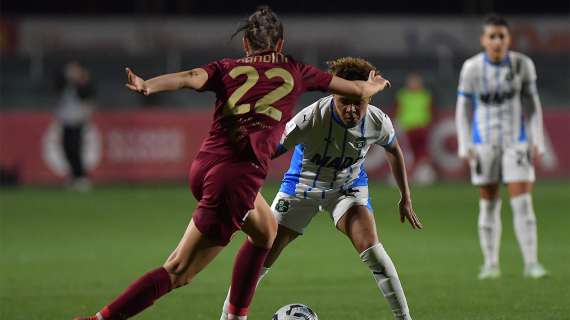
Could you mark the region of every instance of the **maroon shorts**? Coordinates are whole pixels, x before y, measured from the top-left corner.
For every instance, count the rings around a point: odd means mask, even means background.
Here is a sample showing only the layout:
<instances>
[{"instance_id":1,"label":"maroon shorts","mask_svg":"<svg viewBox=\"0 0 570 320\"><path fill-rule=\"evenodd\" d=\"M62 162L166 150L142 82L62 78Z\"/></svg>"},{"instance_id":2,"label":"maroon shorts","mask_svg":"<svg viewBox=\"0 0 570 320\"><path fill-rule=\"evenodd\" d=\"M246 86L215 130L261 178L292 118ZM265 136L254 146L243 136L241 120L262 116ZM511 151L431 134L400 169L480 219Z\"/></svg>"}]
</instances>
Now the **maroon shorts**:
<instances>
[{"instance_id":1,"label":"maroon shorts","mask_svg":"<svg viewBox=\"0 0 570 320\"><path fill-rule=\"evenodd\" d=\"M233 233L240 229L249 211L254 208L254 202L257 194L266 176L266 171L262 167L248 159L225 158L215 154L200 151L192 163L189 174L190 186L193 194L198 201L198 205L193 216L194 225L209 239L225 246L230 240Z\"/></svg>"}]
</instances>

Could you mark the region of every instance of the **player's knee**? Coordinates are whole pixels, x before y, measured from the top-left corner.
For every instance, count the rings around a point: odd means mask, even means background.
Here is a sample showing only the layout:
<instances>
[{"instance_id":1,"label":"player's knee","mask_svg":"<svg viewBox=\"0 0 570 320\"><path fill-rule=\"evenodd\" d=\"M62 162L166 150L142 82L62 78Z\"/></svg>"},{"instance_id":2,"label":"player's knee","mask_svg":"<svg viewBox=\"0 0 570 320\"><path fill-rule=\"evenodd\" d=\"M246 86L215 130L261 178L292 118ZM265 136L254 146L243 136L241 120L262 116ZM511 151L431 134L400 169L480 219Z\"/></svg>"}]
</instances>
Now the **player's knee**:
<instances>
[{"instance_id":1,"label":"player's knee","mask_svg":"<svg viewBox=\"0 0 570 320\"><path fill-rule=\"evenodd\" d=\"M497 184L488 184L490 185L485 185L480 187L480 198L486 200L493 201L499 198L499 185Z\"/></svg>"},{"instance_id":2,"label":"player's knee","mask_svg":"<svg viewBox=\"0 0 570 320\"><path fill-rule=\"evenodd\" d=\"M178 288L183 286L187 284L191 281L186 275L184 271L182 271L183 267L182 267L178 264L166 262L163 266L168 273L172 284L173 289L174 288Z\"/></svg>"},{"instance_id":3,"label":"player's knee","mask_svg":"<svg viewBox=\"0 0 570 320\"><path fill-rule=\"evenodd\" d=\"M258 236L254 239L252 238L254 244L259 247L267 248L271 248L274 242L276 235L276 228L274 229L269 228L265 230Z\"/></svg>"},{"instance_id":4,"label":"player's knee","mask_svg":"<svg viewBox=\"0 0 570 320\"><path fill-rule=\"evenodd\" d=\"M277 225L274 219L270 219L274 221L267 221L267 223L264 223L257 234L253 236L250 236L253 244L258 247L271 248L276 237L277 233Z\"/></svg>"},{"instance_id":5,"label":"player's knee","mask_svg":"<svg viewBox=\"0 0 570 320\"><path fill-rule=\"evenodd\" d=\"M350 230L347 235L350 239L353 245L358 252L362 252L379 244L378 236L377 235L376 230L370 227L362 228Z\"/></svg>"},{"instance_id":6,"label":"player's knee","mask_svg":"<svg viewBox=\"0 0 570 320\"><path fill-rule=\"evenodd\" d=\"M479 227L484 228L492 228L500 224L500 214L501 200L499 199L487 200L489 199L480 199L479 204L479 212L478 223Z\"/></svg>"},{"instance_id":7,"label":"player's knee","mask_svg":"<svg viewBox=\"0 0 570 320\"><path fill-rule=\"evenodd\" d=\"M353 243L357 251L361 253L368 249L373 247L374 246L378 243L378 240L374 237L363 237L359 238L353 239Z\"/></svg>"},{"instance_id":8,"label":"player's knee","mask_svg":"<svg viewBox=\"0 0 570 320\"><path fill-rule=\"evenodd\" d=\"M526 194L521 196L511 198L511 204L513 211L513 216L515 220L521 220L528 224L536 223L536 219L532 205L532 200L529 194Z\"/></svg>"},{"instance_id":9,"label":"player's knee","mask_svg":"<svg viewBox=\"0 0 570 320\"><path fill-rule=\"evenodd\" d=\"M167 272L173 276L178 277L180 277L184 275L188 267L188 263L186 263L181 259L178 257L174 257L165 263L163 266Z\"/></svg>"}]
</instances>

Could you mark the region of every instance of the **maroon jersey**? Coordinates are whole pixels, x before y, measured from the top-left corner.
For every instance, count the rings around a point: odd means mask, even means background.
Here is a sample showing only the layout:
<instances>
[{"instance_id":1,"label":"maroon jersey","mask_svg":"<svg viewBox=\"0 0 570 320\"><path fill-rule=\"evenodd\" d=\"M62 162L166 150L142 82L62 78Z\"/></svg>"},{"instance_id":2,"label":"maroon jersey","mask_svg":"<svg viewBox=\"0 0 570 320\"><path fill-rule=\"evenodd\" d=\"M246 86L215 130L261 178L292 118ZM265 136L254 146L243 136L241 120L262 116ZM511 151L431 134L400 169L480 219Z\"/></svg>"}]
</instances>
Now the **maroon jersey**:
<instances>
[{"instance_id":1,"label":"maroon jersey","mask_svg":"<svg viewBox=\"0 0 570 320\"><path fill-rule=\"evenodd\" d=\"M225 59L210 63L202 67L208 74L208 81L199 91L209 90L215 92L217 100L215 106L214 120L207 138L201 147L201 151L231 157L250 157L265 168L277 146L285 125L292 118L292 113L298 99L303 92L316 90L327 91L333 76L312 66L295 61L292 57L273 51L268 51L238 59Z\"/></svg>"}]
</instances>

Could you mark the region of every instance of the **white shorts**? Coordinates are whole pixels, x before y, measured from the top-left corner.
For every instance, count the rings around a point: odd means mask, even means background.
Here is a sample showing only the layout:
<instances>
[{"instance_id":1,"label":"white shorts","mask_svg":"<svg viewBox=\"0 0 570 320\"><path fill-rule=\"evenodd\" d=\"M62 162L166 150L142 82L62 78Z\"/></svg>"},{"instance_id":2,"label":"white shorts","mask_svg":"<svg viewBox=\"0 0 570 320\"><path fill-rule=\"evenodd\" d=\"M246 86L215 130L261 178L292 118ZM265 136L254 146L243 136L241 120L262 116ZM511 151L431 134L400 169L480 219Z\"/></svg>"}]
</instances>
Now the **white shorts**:
<instances>
[{"instance_id":1,"label":"white shorts","mask_svg":"<svg viewBox=\"0 0 570 320\"><path fill-rule=\"evenodd\" d=\"M359 186L351 189L352 192L344 191L332 192L328 192L325 199L305 198L288 194L283 192L279 192L274 199L271 208L279 224L303 235L305 229L316 214L320 211L328 211L335 226L342 217L352 206L359 205L366 206L372 214L372 209L367 186Z\"/></svg>"},{"instance_id":2,"label":"white shorts","mask_svg":"<svg viewBox=\"0 0 570 320\"><path fill-rule=\"evenodd\" d=\"M530 150L527 143L521 143L505 147L480 144L475 146L476 159L470 160L471 176L472 185L480 186L502 182L506 183L517 182L534 182L535 178L535 173L530 154Z\"/></svg>"}]
</instances>

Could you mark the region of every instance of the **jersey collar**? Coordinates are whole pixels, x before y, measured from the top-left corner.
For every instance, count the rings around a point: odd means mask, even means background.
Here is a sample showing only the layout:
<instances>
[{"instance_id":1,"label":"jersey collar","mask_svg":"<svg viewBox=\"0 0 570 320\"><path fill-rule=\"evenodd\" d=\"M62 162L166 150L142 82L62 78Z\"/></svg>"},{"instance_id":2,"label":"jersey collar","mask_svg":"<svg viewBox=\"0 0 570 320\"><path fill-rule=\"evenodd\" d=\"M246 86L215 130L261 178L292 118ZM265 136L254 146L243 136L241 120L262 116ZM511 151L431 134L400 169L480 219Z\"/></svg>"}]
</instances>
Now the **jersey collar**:
<instances>
[{"instance_id":1,"label":"jersey collar","mask_svg":"<svg viewBox=\"0 0 570 320\"><path fill-rule=\"evenodd\" d=\"M483 52L484 58L485 63L495 66L499 66L506 65L510 63L510 51L507 51L505 57L499 62L494 62L490 60L486 52Z\"/></svg>"},{"instance_id":2,"label":"jersey collar","mask_svg":"<svg viewBox=\"0 0 570 320\"><path fill-rule=\"evenodd\" d=\"M256 56L263 55L274 52L276 53L278 52L274 49L265 49L267 50L263 50L255 52L249 56Z\"/></svg>"}]
</instances>

